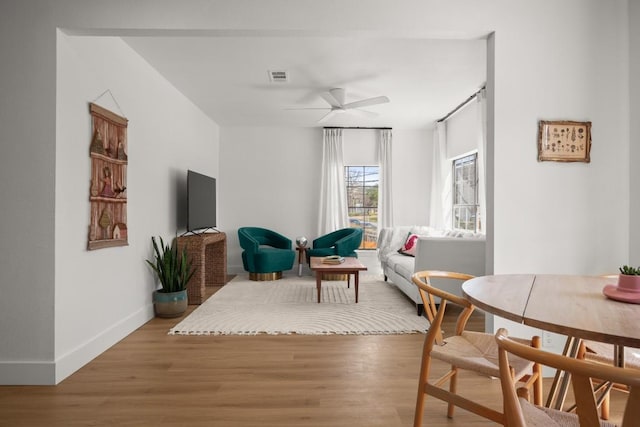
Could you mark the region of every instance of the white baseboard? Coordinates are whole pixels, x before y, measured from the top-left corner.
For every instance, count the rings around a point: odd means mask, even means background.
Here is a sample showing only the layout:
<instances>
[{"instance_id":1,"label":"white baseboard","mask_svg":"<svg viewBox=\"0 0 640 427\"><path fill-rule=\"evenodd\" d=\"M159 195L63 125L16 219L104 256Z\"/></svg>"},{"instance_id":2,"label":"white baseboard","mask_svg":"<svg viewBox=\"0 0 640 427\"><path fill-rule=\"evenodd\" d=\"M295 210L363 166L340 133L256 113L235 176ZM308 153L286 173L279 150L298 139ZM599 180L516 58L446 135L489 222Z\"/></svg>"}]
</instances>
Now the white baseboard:
<instances>
[{"instance_id":1,"label":"white baseboard","mask_svg":"<svg viewBox=\"0 0 640 427\"><path fill-rule=\"evenodd\" d=\"M128 317L113 325L99 334L53 361L0 361L0 385L54 385L59 383L148 321L154 317L153 305L149 304Z\"/></svg>"},{"instance_id":2,"label":"white baseboard","mask_svg":"<svg viewBox=\"0 0 640 427\"><path fill-rule=\"evenodd\" d=\"M56 384L60 382L95 358L154 317L153 304L149 304L131 315L117 323L71 351L57 358L55 366L55 372Z\"/></svg>"}]
</instances>

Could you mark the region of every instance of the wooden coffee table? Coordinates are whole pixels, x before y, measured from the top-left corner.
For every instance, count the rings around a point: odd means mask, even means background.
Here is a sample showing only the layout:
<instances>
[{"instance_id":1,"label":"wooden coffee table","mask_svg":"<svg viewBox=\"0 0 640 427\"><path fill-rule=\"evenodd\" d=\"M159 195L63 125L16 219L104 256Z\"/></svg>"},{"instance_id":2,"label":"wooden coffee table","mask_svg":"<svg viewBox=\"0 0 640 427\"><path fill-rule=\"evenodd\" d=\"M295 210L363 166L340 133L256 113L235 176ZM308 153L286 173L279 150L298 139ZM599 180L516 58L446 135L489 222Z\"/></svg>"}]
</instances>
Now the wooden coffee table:
<instances>
[{"instance_id":1,"label":"wooden coffee table","mask_svg":"<svg viewBox=\"0 0 640 427\"><path fill-rule=\"evenodd\" d=\"M316 272L317 302L320 303L321 299L321 283L324 274L347 274L347 286L350 287L350 275L354 274L355 294L355 303L359 302L358 301L359 271L367 271L367 267L360 263L356 257L345 257L345 262L338 264L326 264L322 262L323 258L321 257L310 257L310 266L311 270Z\"/></svg>"}]
</instances>

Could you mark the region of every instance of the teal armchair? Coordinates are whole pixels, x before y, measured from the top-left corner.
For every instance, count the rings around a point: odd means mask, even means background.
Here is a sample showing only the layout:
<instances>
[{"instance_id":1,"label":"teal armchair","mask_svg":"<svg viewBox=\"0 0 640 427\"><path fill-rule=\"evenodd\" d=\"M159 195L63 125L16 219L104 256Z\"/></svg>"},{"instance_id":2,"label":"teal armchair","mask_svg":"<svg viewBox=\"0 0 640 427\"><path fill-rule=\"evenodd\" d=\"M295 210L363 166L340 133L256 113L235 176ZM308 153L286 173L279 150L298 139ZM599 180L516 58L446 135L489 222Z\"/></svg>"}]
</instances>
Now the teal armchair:
<instances>
[{"instance_id":1,"label":"teal armchair","mask_svg":"<svg viewBox=\"0 0 640 427\"><path fill-rule=\"evenodd\" d=\"M296 253L292 248L292 243L290 239L274 231L258 227L243 227L238 229L238 234L240 246L243 250L242 255L243 266L245 270L250 273L250 279L259 281L270 280L276 280L282 278L282 270L289 270L293 268Z\"/></svg>"},{"instance_id":2,"label":"teal armchair","mask_svg":"<svg viewBox=\"0 0 640 427\"><path fill-rule=\"evenodd\" d=\"M307 250L307 260L311 257L322 257L332 255L337 255L345 257L357 257L355 250L359 248L361 243L363 234L362 229L358 228L345 228L327 234L317 238L312 243L312 248Z\"/></svg>"}]
</instances>

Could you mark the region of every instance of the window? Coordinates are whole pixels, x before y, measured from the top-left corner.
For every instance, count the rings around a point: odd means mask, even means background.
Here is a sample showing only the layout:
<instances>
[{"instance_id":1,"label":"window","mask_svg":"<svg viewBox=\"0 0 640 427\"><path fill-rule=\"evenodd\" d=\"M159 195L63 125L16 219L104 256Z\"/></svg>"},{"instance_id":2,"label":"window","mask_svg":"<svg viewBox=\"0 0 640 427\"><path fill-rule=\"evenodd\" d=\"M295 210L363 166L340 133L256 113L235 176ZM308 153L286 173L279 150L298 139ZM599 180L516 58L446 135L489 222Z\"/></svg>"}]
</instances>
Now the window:
<instances>
[{"instance_id":1,"label":"window","mask_svg":"<svg viewBox=\"0 0 640 427\"><path fill-rule=\"evenodd\" d=\"M478 196L477 152L469 155L453 160L453 228L465 230L478 231L478 220L477 216L478 208Z\"/></svg>"},{"instance_id":2,"label":"window","mask_svg":"<svg viewBox=\"0 0 640 427\"><path fill-rule=\"evenodd\" d=\"M375 249L377 242L377 225L378 195L379 175L377 166L345 166L345 180L347 196L348 211L350 226L356 228L361 228L363 231L363 238L360 249Z\"/></svg>"}]
</instances>

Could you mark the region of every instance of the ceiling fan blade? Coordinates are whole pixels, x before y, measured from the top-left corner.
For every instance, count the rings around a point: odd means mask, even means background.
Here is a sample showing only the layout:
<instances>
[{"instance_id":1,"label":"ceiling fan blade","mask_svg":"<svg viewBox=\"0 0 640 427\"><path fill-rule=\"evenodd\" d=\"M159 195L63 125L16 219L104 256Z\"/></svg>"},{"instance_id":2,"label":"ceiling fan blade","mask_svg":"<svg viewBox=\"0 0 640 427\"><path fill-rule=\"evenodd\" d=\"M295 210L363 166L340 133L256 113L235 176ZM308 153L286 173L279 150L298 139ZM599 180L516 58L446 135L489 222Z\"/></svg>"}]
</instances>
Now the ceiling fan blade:
<instances>
[{"instance_id":1,"label":"ceiling fan blade","mask_svg":"<svg viewBox=\"0 0 640 427\"><path fill-rule=\"evenodd\" d=\"M379 114L375 112L368 111L359 109L349 109L348 114L358 115L359 116L367 118L374 118L379 116Z\"/></svg>"},{"instance_id":2,"label":"ceiling fan blade","mask_svg":"<svg viewBox=\"0 0 640 427\"><path fill-rule=\"evenodd\" d=\"M345 89L341 88L334 88L329 90L329 92L333 97L335 99L338 101L340 106L342 106L345 102Z\"/></svg>"},{"instance_id":3,"label":"ceiling fan blade","mask_svg":"<svg viewBox=\"0 0 640 427\"><path fill-rule=\"evenodd\" d=\"M346 109L350 109L363 107L381 104L390 102L389 98L385 96L379 96L362 100L349 103L342 106L342 108Z\"/></svg>"},{"instance_id":4,"label":"ceiling fan blade","mask_svg":"<svg viewBox=\"0 0 640 427\"><path fill-rule=\"evenodd\" d=\"M294 107L290 108L284 108L284 110L331 110L331 108L329 107L299 107L297 108Z\"/></svg>"},{"instance_id":5,"label":"ceiling fan blade","mask_svg":"<svg viewBox=\"0 0 640 427\"><path fill-rule=\"evenodd\" d=\"M336 114L338 110L336 110L332 109L332 110L328 112L328 113L318 120L318 123L326 122L328 120Z\"/></svg>"},{"instance_id":6,"label":"ceiling fan blade","mask_svg":"<svg viewBox=\"0 0 640 427\"><path fill-rule=\"evenodd\" d=\"M340 101L336 98L334 96L331 92L323 92L320 94L323 99L330 105L333 107L341 107L341 105Z\"/></svg>"}]
</instances>

